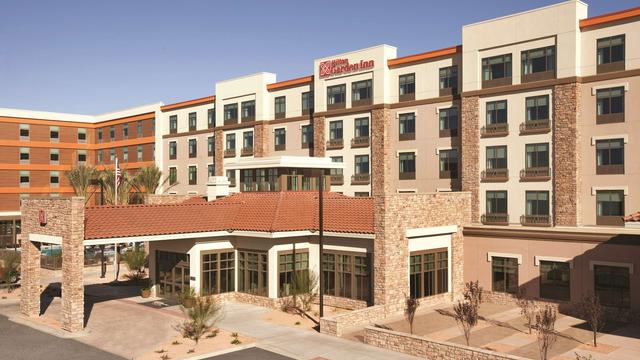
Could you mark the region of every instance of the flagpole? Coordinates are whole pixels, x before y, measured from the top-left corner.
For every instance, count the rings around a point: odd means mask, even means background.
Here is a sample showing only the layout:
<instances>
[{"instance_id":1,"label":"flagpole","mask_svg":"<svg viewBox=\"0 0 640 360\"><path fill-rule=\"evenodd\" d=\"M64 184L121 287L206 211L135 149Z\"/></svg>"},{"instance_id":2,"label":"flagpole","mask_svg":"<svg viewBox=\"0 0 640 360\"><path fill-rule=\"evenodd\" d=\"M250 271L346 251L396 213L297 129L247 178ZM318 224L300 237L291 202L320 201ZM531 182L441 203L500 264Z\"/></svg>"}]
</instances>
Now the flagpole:
<instances>
[{"instance_id":1,"label":"flagpole","mask_svg":"<svg viewBox=\"0 0 640 360\"><path fill-rule=\"evenodd\" d=\"M114 203L117 207L118 203L118 158L116 156L115 160L114 175L115 188L114 195Z\"/></svg>"},{"instance_id":2,"label":"flagpole","mask_svg":"<svg viewBox=\"0 0 640 360\"><path fill-rule=\"evenodd\" d=\"M115 159L114 176L114 183L115 187L114 196L114 203L117 207L118 203L118 160L117 155ZM118 262L118 244L114 242L114 257L113 261L114 273L115 281L118 281L117 260Z\"/></svg>"}]
</instances>

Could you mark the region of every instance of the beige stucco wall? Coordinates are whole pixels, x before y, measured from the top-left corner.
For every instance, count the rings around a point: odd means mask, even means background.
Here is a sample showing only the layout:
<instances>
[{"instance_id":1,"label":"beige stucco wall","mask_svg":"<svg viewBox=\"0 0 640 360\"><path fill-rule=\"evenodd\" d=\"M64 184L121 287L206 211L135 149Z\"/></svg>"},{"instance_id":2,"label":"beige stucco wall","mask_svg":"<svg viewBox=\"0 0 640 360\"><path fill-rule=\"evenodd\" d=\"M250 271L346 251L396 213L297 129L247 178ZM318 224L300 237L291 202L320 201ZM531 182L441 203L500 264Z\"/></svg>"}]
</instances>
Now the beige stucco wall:
<instances>
[{"instance_id":1,"label":"beige stucco wall","mask_svg":"<svg viewBox=\"0 0 640 360\"><path fill-rule=\"evenodd\" d=\"M285 96L286 102L286 111L285 113L287 118L302 116L302 94L306 92L312 91L310 84L301 86L297 86L289 88L285 88L278 90L270 91L269 94L270 99L269 110L272 120L275 116L275 98Z\"/></svg>"},{"instance_id":2,"label":"beige stucco wall","mask_svg":"<svg viewBox=\"0 0 640 360\"><path fill-rule=\"evenodd\" d=\"M439 69L456 65L458 66L458 89L461 90L462 74L462 53L455 53L457 54L444 57L435 58L433 60L405 66L396 67L391 69L389 81L386 85L389 89L390 96L390 100L393 104L399 101L399 75L415 73L415 100L430 99L439 97Z\"/></svg>"},{"instance_id":3,"label":"beige stucco wall","mask_svg":"<svg viewBox=\"0 0 640 360\"><path fill-rule=\"evenodd\" d=\"M299 121L276 124L270 124L268 127L268 147L269 151L272 156L310 156L310 152L314 149L312 147L308 148L302 148L302 126L311 124L309 120L302 120L304 121ZM286 142L286 150L275 151L275 130L285 128Z\"/></svg>"},{"instance_id":4,"label":"beige stucco wall","mask_svg":"<svg viewBox=\"0 0 640 360\"><path fill-rule=\"evenodd\" d=\"M625 36L625 69L627 70L640 68L640 22L636 20L626 21L615 24L609 24L591 27L585 29L581 32L580 75L587 76L596 74L597 54L597 39L624 34Z\"/></svg>"},{"instance_id":5,"label":"beige stucco wall","mask_svg":"<svg viewBox=\"0 0 640 360\"><path fill-rule=\"evenodd\" d=\"M208 137L213 136L213 131L210 133L196 134L163 139L163 145L166 150L163 155L165 167L163 173L165 177L169 177L169 168L177 168L177 177L178 183L171 187L167 181L165 188L165 192L169 193L184 194L191 192L195 192L198 194L206 194L206 184L208 180L208 165L213 163L213 156L208 156ZM188 168L193 165L197 167L197 185L189 185L188 176ZM196 139L197 145L197 156L194 158L190 158L188 152L188 144L190 139ZM177 158L173 160L169 160L169 143L174 141L177 143Z\"/></svg>"}]
</instances>

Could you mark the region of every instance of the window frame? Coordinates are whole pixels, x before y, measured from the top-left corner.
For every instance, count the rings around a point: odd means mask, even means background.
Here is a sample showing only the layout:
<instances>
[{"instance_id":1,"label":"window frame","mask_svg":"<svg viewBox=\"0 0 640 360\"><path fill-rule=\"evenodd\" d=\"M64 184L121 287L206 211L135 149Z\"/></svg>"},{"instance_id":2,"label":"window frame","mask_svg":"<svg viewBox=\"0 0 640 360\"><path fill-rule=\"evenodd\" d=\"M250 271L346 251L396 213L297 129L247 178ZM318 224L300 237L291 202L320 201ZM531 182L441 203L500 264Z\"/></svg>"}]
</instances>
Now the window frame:
<instances>
[{"instance_id":1,"label":"window frame","mask_svg":"<svg viewBox=\"0 0 640 360\"><path fill-rule=\"evenodd\" d=\"M539 292L540 298L556 301L571 301L571 267L569 262L562 261L540 260L539 263ZM564 275L565 267L568 274L567 280L548 279L548 275L547 278L548 283L545 285L545 274L548 274L558 266L562 267L560 275ZM561 292L560 296L553 295L560 290L553 289L561 286L560 292ZM545 272L546 266L552 266L550 270Z\"/></svg>"},{"instance_id":2,"label":"window frame","mask_svg":"<svg viewBox=\"0 0 640 360\"><path fill-rule=\"evenodd\" d=\"M398 158L399 180L416 180L416 152L398 152ZM412 171L404 171L407 166L409 170L414 170Z\"/></svg>"},{"instance_id":3,"label":"window frame","mask_svg":"<svg viewBox=\"0 0 640 360\"><path fill-rule=\"evenodd\" d=\"M177 115L170 115L169 118L169 133L172 134L177 134L178 124L178 119Z\"/></svg>"},{"instance_id":4,"label":"window frame","mask_svg":"<svg viewBox=\"0 0 640 360\"><path fill-rule=\"evenodd\" d=\"M600 139L595 141L595 147L596 173L597 175L606 174L625 174L625 142L623 138L611 138L609 139ZM619 163L612 161L617 159L614 153L614 151L620 151L621 155L621 162ZM617 143L621 146L616 148L611 147L616 143ZM600 164L601 160L606 160L606 163Z\"/></svg>"},{"instance_id":5,"label":"window frame","mask_svg":"<svg viewBox=\"0 0 640 360\"><path fill-rule=\"evenodd\" d=\"M439 129L439 138L454 137L458 136L459 118L459 111L457 106L453 106L447 108L439 109L438 113ZM450 126L455 123L454 127ZM455 117L455 122L452 121Z\"/></svg>"},{"instance_id":6,"label":"window frame","mask_svg":"<svg viewBox=\"0 0 640 360\"><path fill-rule=\"evenodd\" d=\"M626 99L624 86L615 86L613 87L596 89L596 124L607 124L612 123L625 122L625 101ZM617 105L621 111L613 112L613 106ZM619 92L620 96L613 96L615 92Z\"/></svg>"},{"instance_id":7,"label":"window frame","mask_svg":"<svg viewBox=\"0 0 640 360\"><path fill-rule=\"evenodd\" d=\"M249 100L241 102L241 122L246 122L255 121L255 100Z\"/></svg>"},{"instance_id":8,"label":"window frame","mask_svg":"<svg viewBox=\"0 0 640 360\"><path fill-rule=\"evenodd\" d=\"M312 113L314 109L314 92L312 91L306 91L308 92L303 92L301 95L301 107L303 115Z\"/></svg>"},{"instance_id":9,"label":"window frame","mask_svg":"<svg viewBox=\"0 0 640 360\"><path fill-rule=\"evenodd\" d=\"M624 222L622 218L625 214L626 200L624 190L596 190L596 225L615 226L623 226ZM619 203L620 210L617 214L613 212L612 204L608 203ZM611 200L613 195L617 195L621 201L617 202ZM608 196L607 204L602 204L604 196Z\"/></svg>"},{"instance_id":10,"label":"window frame","mask_svg":"<svg viewBox=\"0 0 640 360\"><path fill-rule=\"evenodd\" d=\"M519 287L519 268L518 259L513 257L491 256L491 272L492 292L499 292L513 294L517 294ZM504 286L496 286L496 268L501 267L504 279ZM507 279L507 269L515 269L515 284L511 284ZM496 265L496 259L501 259L506 260L500 265ZM513 262L515 262L515 267L513 263ZM506 284L509 282L510 284Z\"/></svg>"},{"instance_id":11,"label":"window frame","mask_svg":"<svg viewBox=\"0 0 640 360\"><path fill-rule=\"evenodd\" d=\"M482 84L482 88L487 88L499 86L512 85L512 67L513 57L511 53L510 53L481 58ZM502 70L503 76L499 77L494 77L494 70L493 66L496 66L501 64L503 69ZM501 62L495 64L491 64L491 61L501 58Z\"/></svg>"},{"instance_id":12,"label":"window frame","mask_svg":"<svg viewBox=\"0 0 640 360\"><path fill-rule=\"evenodd\" d=\"M274 98L274 115L275 119L279 119L286 118L286 96L279 96Z\"/></svg>"},{"instance_id":13,"label":"window frame","mask_svg":"<svg viewBox=\"0 0 640 360\"><path fill-rule=\"evenodd\" d=\"M366 80L355 81L350 84L352 89L351 94L351 107L370 105L373 103L373 84L372 79L364 79ZM365 97L362 97L363 93Z\"/></svg>"},{"instance_id":14,"label":"window frame","mask_svg":"<svg viewBox=\"0 0 640 360\"><path fill-rule=\"evenodd\" d=\"M446 149L440 150L438 154L439 168L439 179L457 179L458 177L459 158L458 149L453 148L451 149ZM443 169L443 164L446 164L445 169ZM455 169L452 168L455 163ZM455 156L451 156L451 154L455 154ZM451 161L455 158L455 162Z\"/></svg>"},{"instance_id":15,"label":"window frame","mask_svg":"<svg viewBox=\"0 0 640 360\"><path fill-rule=\"evenodd\" d=\"M195 138L192 138L188 139L188 157L191 158L196 158L197 156L197 139Z\"/></svg>"},{"instance_id":16,"label":"window frame","mask_svg":"<svg viewBox=\"0 0 640 360\"><path fill-rule=\"evenodd\" d=\"M446 247L441 248L413 251L409 253L409 297L416 299L420 299L441 294L445 294L449 292L449 271L450 267L449 260L449 249ZM431 294L426 288L426 272L433 273L432 278L433 282ZM427 269L427 264L432 264L433 268ZM442 266L442 260L446 261L446 266ZM430 261L428 255L433 255L433 259ZM419 257L419 263L414 261ZM440 257L444 253L444 259ZM443 272L444 278L441 277ZM414 280L419 278L419 281Z\"/></svg>"},{"instance_id":17,"label":"window frame","mask_svg":"<svg viewBox=\"0 0 640 360\"><path fill-rule=\"evenodd\" d=\"M458 65L452 65L445 67L439 68L439 96L446 96L453 95L458 93Z\"/></svg>"},{"instance_id":18,"label":"window frame","mask_svg":"<svg viewBox=\"0 0 640 360\"><path fill-rule=\"evenodd\" d=\"M406 113L402 113L398 114L399 137L399 141L415 140L416 130L416 119L415 121L416 116L415 112L408 112Z\"/></svg>"},{"instance_id":19,"label":"window frame","mask_svg":"<svg viewBox=\"0 0 640 360\"><path fill-rule=\"evenodd\" d=\"M597 74L615 71L620 71L625 70L626 46L626 38L625 34L622 34L596 39L596 72ZM613 47L618 45L611 45L612 42L617 39L621 39L621 53L622 59L611 61L612 56L612 52ZM609 61L602 61L601 56L601 49L608 49L609 57ZM600 43L606 41L610 42L608 46L601 47Z\"/></svg>"},{"instance_id":20,"label":"window frame","mask_svg":"<svg viewBox=\"0 0 640 360\"><path fill-rule=\"evenodd\" d=\"M631 277L630 268L623 266L615 266L611 265L593 264L594 289L594 293L598 295L600 302L603 306L612 307L629 308L631 305ZM626 287L615 286L616 282L610 276L613 269L619 270L622 269L626 270ZM619 289L621 299L614 301L609 300L612 296L603 296L603 292L611 289ZM601 282L598 281L598 272L609 269L609 276Z\"/></svg>"},{"instance_id":21,"label":"window frame","mask_svg":"<svg viewBox=\"0 0 640 360\"><path fill-rule=\"evenodd\" d=\"M238 266L237 273L237 280L238 286L236 291L239 292L251 294L258 296L269 297L269 265L268 252L266 251L247 249L237 249L237 262ZM252 271L256 271L258 278L257 291L254 291L250 286L250 275ZM248 267L249 259L249 255L256 255L257 261L257 269L253 270Z\"/></svg>"},{"instance_id":22,"label":"window frame","mask_svg":"<svg viewBox=\"0 0 640 360\"><path fill-rule=\"evenodd\" d=\"M189 165L188 168L188 184L191 185L197 185L197 166L195 165Z\"/></svg>"},{"instance_id":23,"label":"window frame","mask_svg":"<svg viewBox=\"0 0 640 360\"><path fill-rule=\"evenodd\" d=\"M556 77L556 45L548 46L525 50L521 51L521 82L524 83L552 79ZM544 63L545 69L541 71L533 71L533 61L544 57ZM531 55L541 50L544 54L540 57L531 58Z\"/></svg>"},{"instance_id":24,"label":"window frame","mask_svg":"<svg viewBox=\"0 0 640 360\"><path fill-rule=\"evenodd\" d=\"M169 144L169 158L170 160L174 160L177 159L177 142L175 141L170 141ZM173 155L172 152L172 148L173 150Z\"/></svg>"},{"instance_id":25,"label":"window frame","mask_svg":"<svg viewBox=\"0 0 640 360\"><path fill-rule=\"evenodd\" d=\"M302 273L302 276L308 276L309 271L311 271L309 264L309 249L304 249L286 250L277 252L278 272L277 297L280 298L291 295L290 288L286 291L283 290L283 285L289 285L293 284L294 278L294 272L298 273ZM287 266L288 264L292 265L290 271ZM282 261L283 256L285 261L283 265ZM303 258L306 254L306 260ZM306 261L306 267L303 266ZM291 259L287 258L291 255ZM295 256L295 262L293 259ZM299 264L302 267L298 267Z\"/></svg>"},{"instance_id":26,"label":"window frame","mask_svg":"<svg viewBox=\"0 0 640 360\"><path fill-rule=\"evenodd\" d=\"M277 151L282 151L286 150L286 128L282 127L284 128L278 128L273 130L274 132L274 150Z\"/></svg>"},{"instance_id":27,"label":"window frame","mask_svg":"<svg viewBox=\"0 0 640 360\"><path fill-rule=\"evenodd\" d=\"M369 305L372 299L373 281L372 273L373 257L372 253L364 253L348 251L330 250L324 250L321 262L320 269L323 273L323 287L321 290L325 296L331 296L345 298L362 301L366 301ZM365 278L363 281L358 281L358 274L356 266L356 258L364 258L364 265L367 271L365 275L359 274ZM345 283L347 273L349 280L349 288L338 287ZM363 284L368 286L368 288L358 289L358 284ZM330 256L334 256L332 261L327 261ZM333 264L333 268L329 267L324 264ZM348 257L348 263L343 260ZM340 265L342 265L342 269L339 269ZM348 270L345 269L348 264Z\"/></svg>"},{"instance_id":28,"label":"window frame","mask_svg":"<svg viewBox=\"0 0 640 360\"><path fill-rule=\"evenodd\" d=\"M224 125L237 124L238 122L238 104L236 103L232 103L228 104L224 104L223 109Z\"/></svg>"},{"instance_id":29,"label":"window frame","mask_svg":"<svg viewBox=\"0 0 640 360\"><path fill-rule=\"evenodd\" d=\"M191 112L189 113L188 114L188 128L190 132L192 131L196 131L197 129L197 113L195 112Z\"/></svg>"},{"instance_id":30,"label":"window frame","mask_svg":"<svg viewBox=\"0 0 640 360\"><path fill-rule=\"evenodd\" d=\"M219 250L207 250L200 253L201 266L200 275L200 293L204 295L211 295L231 292L235 292L236 270L235 262L236 260L235 249L221 249ZM205 273L215 273L216 292L210 292L211 288L211 281L208 282L209 291L205 291ZM227 285L225 291L221 291L221 280L223 277L221 272L226 269L227 277ZM227 258L223 260L222 258L222 254L226 254ZM210 268L211 264L215 264L215 269ZM222 267L224 261L227 265L224 269ZM205 260L205 256L209 256L209 261ZM215 260L210 260L214 254L215 256ZM208 279L211 280L211 274ZM231 258L227 257L231 254ZM229 280L229 273L231 277Z\"/></svg>"},{"instance_id":31,"label":"window frame","mask_svg":"<svg viewBox=\"0 0 640 360\"><path fill-rule=\"evenodd\" d=\"M398 87L399 101L408 101L415 100L415 87L416 83L415 72L413 73L402 74L398 76Z\"/></svg>"},{"instance_id":32,"label":"window frame","mask_svg":"<svg viewBox=\"0 0 640 360\"><path fill-rule=\"evenodd\" d=\"M327 110L342 109L346 108L346 84L346 83L329 86L328 85L326 89L327 95ZM338 89L338 92L334 92L334 90ZM336 101L336 97L340 101Z\"/></svg>"}]
</instances>

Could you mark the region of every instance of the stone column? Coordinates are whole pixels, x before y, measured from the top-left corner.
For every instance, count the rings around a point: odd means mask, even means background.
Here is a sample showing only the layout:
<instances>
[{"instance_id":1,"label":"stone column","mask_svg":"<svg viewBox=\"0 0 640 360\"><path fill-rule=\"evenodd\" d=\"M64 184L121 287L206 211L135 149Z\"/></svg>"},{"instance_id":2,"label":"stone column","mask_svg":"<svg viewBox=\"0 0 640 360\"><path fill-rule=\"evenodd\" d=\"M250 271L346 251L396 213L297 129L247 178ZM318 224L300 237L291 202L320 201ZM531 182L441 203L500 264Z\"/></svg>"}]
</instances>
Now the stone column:
<instances>
[{"instance_id":1,"label":"stone column","mask_svg":"<svg viewBox=\"0 0 640 360\"><path fill-rule=\"evenodd\" d=\"M23 221L22 235L21 268L21 295L20 310L22 314L31 317L38 317L40 314L40 297L41 293L40 282L40 256L40 243L35 243L28 240L29 235L33 229Z\"/></svg>"},{"instance_id":2,"label":"stone column","mask_svg":"<svg viewBox=\"0 0 640 360\"><path fill-rule=\"evenodd\" d=\"M325 126L325 117L315 117L312 119L313 131L313 157L324 157L326 154L326 149Z\"/></svg>"},{"instance_id":3,"label":"stone column","mask_svg":"<svg viewBox=\"0 0 640 360\"><path fill-rule=\"evenodd\" d=\"M480 210L479 197L480 176L479 171L479 154L480 150L479 143L480 136L479 129L479 96L462 97L461 114L461 124L460 128L461 134L461 149L459 149L460 161L461 185L463 191L468 191L472 193L471 208L471 222L478 223L480 218L479 214Z\"/></svg>"},{"instance_id":4,"label":"stone column","mask_svg":"<svg viewBox=\"0 0 640 360\"><path fill-rule=\"evenodd\" d=\"M214 133L214 144L215 148L214 157L214 168L215 176L225 176L224 165L223 163L224 159L224 143L225 145L224 131L220 129L216 129Z\"/></svg>"},{"instance_id":5,"label":"stone column","mask_svg":"<svg viewBox=\"0 0 640 360\"><path fill-rule=\"evenodd\" d=\"M82 331L84 326L84 289L83 280L84 258L84 198L80 197L72 197L71 202L69 232L63 236L62 245L62 329L72 332Z\"/></svg>"},{"instance_id":6,"label":"stone column","mask_svg":"<svg viewBox=\"0 0 640 360\"><path fill-rule=\"evenodd\" d=\"M269 130L268 126L266 122L260 122L254 126L254 157L265 157L269 156Z\"/></svg>"},{"instance_id":7,"label":"stone column","mask_svg":"<svg viewBox=\"0 0 640 360\"><path fill-rule=\"evenodd\" d=\"M582 220L580 211L581 201L580 191L581 187L581 173L580 169L581 153L579 149L580 129L579 125L581 115L580 110L581 86L580 82L553 86L553 118L552 125L553 129L552 140L553 192L553 219L554 226L579 226Z\"/></svg>"}]
</instances>

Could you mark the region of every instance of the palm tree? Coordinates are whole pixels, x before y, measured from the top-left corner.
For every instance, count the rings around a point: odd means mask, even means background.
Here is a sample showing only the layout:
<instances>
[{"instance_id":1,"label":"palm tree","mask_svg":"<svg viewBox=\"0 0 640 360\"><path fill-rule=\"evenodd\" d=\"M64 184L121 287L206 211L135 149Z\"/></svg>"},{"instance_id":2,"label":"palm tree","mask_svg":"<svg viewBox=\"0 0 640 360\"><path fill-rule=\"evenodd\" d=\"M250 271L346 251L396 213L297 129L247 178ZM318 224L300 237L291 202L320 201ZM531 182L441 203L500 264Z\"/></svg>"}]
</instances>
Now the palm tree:
<instances>
[{"instance_id":1,"label":"palm tree","mask_svg":"<svg viewBox=\"0 0 640 360\"><path fill-rule=\"evenodd\" d=\"M85 204L89 199L91 194L89 194L92 181L96 179L98 174L97 170L93 166L87 165L79 165L64 173L74 189L76 196L80 196L85 198Z\"/></svg>"},{"instance_id":2,"label":"palm tree","mask_svg":"<svg viewBox=\"0 0 640 360\"><path fill-rule=\"evenodd\" d=\"M115 205L115 171L108 169L100 172L99 176L104 185L104 191L103 193L104 199L105 204ZM117 192L118 205L125 205L129 204L130 197L130 193L132 186L130 177L124 168L121 173L121 180L118 186L118 194Z\"/></svg>"},{"instance_id":3,"label":"palm tree","mask_svg":"<svg viewBox=\"0 0 640 360\"><path fill-rule=\"evenodd\" d=\"M132 179L132 185L136 190L137 192L145 194L155 194L157 190L160 186L165 184L168 180L166 177L162 182L162 172L155 164L150 166L140 168L136 174Z\"/></svg>"}]
</instances>

